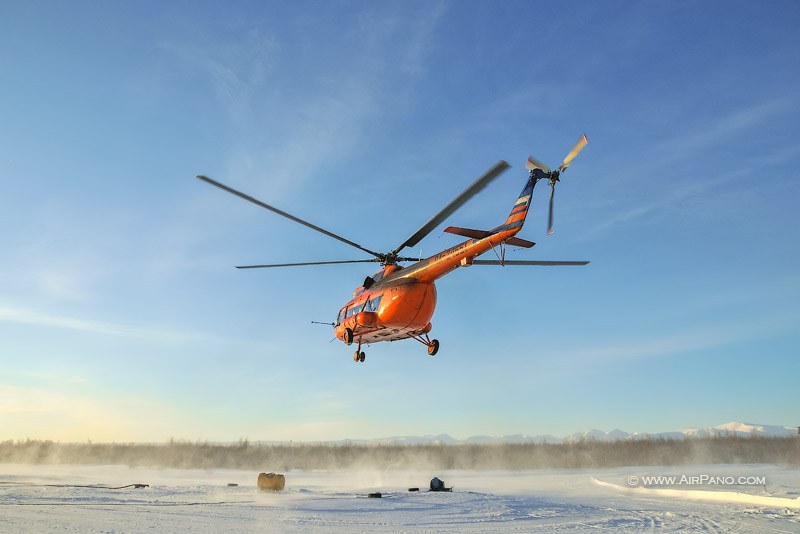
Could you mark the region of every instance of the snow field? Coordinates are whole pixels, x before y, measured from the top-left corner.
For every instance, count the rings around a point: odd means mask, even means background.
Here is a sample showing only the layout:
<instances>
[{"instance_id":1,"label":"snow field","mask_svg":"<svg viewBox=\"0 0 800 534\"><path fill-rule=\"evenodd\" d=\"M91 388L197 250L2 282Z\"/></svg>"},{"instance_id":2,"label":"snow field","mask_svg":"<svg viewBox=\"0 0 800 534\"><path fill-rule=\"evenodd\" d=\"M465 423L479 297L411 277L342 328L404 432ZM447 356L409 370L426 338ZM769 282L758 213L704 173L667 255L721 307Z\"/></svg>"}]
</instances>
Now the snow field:
<instances>
[{"instance_id":1,"label":"snow field","mask_svg":"<svg viewBox=\"0 0 800 534\"><path fill-rule=\"evenodd\" d=\"M435 473L386 471L355 471L287 472L287 489L279 493L259 492L255 483L258 473L232 470L183 470L133 469L122 466L41 466L0 464L0 532L166 532L189 531L220 532L301 532L526 531L586 531L609 530L633 532L656 528L667 531L694 529L718 531L800 532L800 511L781 504L795 502L800 494L800 471L765 465L692 466L688 468L643 467L594 470L543 470L519 472L458 471ZM675 490L625 487L630 474L687 473L759 474L768 478L767 493L762 488L696 488ZM429 493L426 486L435 474L454 488L452 493ZM150 484L148 488L119 490L75 485L121 486L134 483ZM697 500L703 496L737 493L736 502ZM382 499L366 497L372 491L381 491ZM421 492L407 492L408 487L420 487Z\"/></svg>"}]
</instances>

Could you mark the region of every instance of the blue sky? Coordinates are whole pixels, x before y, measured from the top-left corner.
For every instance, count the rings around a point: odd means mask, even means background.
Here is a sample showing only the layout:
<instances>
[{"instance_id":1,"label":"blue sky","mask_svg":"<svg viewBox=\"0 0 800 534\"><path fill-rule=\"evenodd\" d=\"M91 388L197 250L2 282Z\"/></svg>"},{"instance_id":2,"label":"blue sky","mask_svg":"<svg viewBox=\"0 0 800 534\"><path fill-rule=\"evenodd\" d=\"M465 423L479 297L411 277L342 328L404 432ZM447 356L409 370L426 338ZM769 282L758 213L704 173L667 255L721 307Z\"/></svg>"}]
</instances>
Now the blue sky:
<instances>
[{"instance_id":1,"label":"blue sky","mask_svg":"<svg viewBox=\"0 0 800 534\"><path fill-rule=\"evenodd\" d=\"M653 432L739 420L770 424L798 425L800 358L799 179L800 7L796 2L423 2L136 2L4 2L0 8L0 419L0 439L159 441L170 439L330 440L416 434L566 434L591 427ZM434 359L413 341L367 346L367 364L353 364L351 351L310 320L329 321L373 267L356 265L238 272L239 264L362 258L359 252L200 182L193 175L206 174L374 250L393 249L498 159L510 161L512 168L450 218L447 224L488 229L503 221L523 185L528 154L555 166L584 131L590 142L558 186L555 236L545 236L547 192L539 188L522 237L539 243L534 249L513 251L513 259L592 260L587 268L475 268L458 270L439 281L433 334L443 345ZM459 241L437 229L409 254L428 256Z\"/></svg>"}]
</instances>

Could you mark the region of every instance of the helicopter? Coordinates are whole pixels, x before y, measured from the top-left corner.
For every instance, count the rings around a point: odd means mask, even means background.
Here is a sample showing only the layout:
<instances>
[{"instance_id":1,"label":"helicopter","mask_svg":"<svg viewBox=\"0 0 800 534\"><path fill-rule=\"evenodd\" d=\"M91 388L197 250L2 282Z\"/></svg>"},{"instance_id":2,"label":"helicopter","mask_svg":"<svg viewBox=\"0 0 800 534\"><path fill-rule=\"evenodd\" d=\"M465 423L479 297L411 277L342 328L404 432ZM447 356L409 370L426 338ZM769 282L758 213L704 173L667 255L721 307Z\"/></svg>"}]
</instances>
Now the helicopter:
<instances>
[{"instance_id":1,"label":"helicopter","mask_svg":"<svg viewBox=\"0 0 800 534\"><path fill-rule=\"evenodd\" d=\"M531 156L526 163L528 175L525 185L504 222L489 231L452 226L445 227L444 232L469 238L465 241L424 259L402 256L399 252L408 247L413 247L464 204L511 166L502 160L495 164L399 246L387 252L376 252L203 175L195 176L201 180L279 215L369 254L373 258L363 259L235 266L240 269L291 267L355 263L379 263L382 269L367 278L355 290L352 297L340 310L335 322L322 324L333 326L336 338L348 346L357 344L353 358L355 362L365 362L362 346L384 341L413 339L425 345L430 356L436 355L440 346L439 340L428 337L432 327L431 321L437 301L436 280L458 268L477 265L526 266L586 266L589 261L506 260L506 246L532 248L536 243L516 237L523 227L532 201L534 188L540 180L548 180L550 190L547 235L553 234L553 210L555 186L562 174L588 142L585 133L556 169L552 170ZM475 259L491 249L498 259L492 260ZM399 264L413 262L405 267Z\"/></svg>"}]
</instances>

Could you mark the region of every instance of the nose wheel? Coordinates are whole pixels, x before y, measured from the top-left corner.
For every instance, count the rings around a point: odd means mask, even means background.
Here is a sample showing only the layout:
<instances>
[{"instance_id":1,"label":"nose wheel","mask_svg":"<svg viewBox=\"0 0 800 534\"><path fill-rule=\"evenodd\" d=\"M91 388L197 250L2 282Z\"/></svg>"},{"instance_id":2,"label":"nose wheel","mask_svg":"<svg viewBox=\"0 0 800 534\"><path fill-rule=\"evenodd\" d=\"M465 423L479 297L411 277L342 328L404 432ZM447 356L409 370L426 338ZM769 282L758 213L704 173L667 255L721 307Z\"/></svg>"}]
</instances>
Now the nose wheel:
<instances>
[{"instance_id":1,"label":"nose wheel","mask_svg":"<svg viewBox=\"0 0 800 534\"><path fill-rule=\"evenodd\" d=\"M354 335L353 330L349 328L345 328L344 332L342 336L342 340L345 344L349 346L353 343Z\"/></svg>"}]
</instances>

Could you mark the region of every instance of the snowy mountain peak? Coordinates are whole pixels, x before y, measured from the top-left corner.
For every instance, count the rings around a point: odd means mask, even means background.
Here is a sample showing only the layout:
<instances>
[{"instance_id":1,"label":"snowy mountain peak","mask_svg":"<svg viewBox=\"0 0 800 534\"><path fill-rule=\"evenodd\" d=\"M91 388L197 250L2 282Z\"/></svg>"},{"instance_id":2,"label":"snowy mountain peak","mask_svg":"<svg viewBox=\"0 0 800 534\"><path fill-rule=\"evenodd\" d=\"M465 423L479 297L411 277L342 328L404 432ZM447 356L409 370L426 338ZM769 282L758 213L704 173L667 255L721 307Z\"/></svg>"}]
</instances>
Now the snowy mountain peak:
<instances>
[{"instance_id":1,"label":"snowy mountain peak","mask_svg":"<svg viewBox=\"0 0 800 534\"><path fill-rule=\"evenodd\" d=\"M699 428L689 428L678 431L654 433L643 433L639 432L629 433L617 429L610 432L594 429L583 432L574 433L564 438L564 442L574 442L595 440L600 441L630 440L641 439L676 439L731 436L748 437L760 436L773 437L785 437L798 435L798 429L794 427L754 424L734 421L714 426Z\"/></svg>"},{"instance_id":2,"label":"snowy mountain peak","mask_svg":"<svg viewBox=\"0 0 800 534\"><path fill-rule=\"evenodd\" d=\"M447 434L416 436L393 437L373 440L344 440L348 443L367 443L417 445L432 445L473 444L477 445L496 444L524 444L528 443L539 444L573 443L587 441L598 441L607 442L623 440L660 439L679 440L689 438L720 437L730 436L749 437L761 436L770 437L786 437L799 435L797 427L756 424L733 421L715 426L686 428L676 431L654 433L636 432L631 433L618 429L607 432L596 428L571 434L561 439L551 435L538 435L532 436L520 434L500 436L477 435L462 439L456 439Z\"/></svg>"},{"instance_id":3,"label":"snowy mountain peak","mask_svg":"<svg viewBox=\"0 0 800 534\"><path fill-rule=\"evenodd\" d=\"M797 428L783 426L754 424L735 421L701 429L694 428L683 431L687 436L697 437L710 436L724 436L728 435L741 436L776 436L781 437L797 435Z\"/></svg>"}]
</instances>

